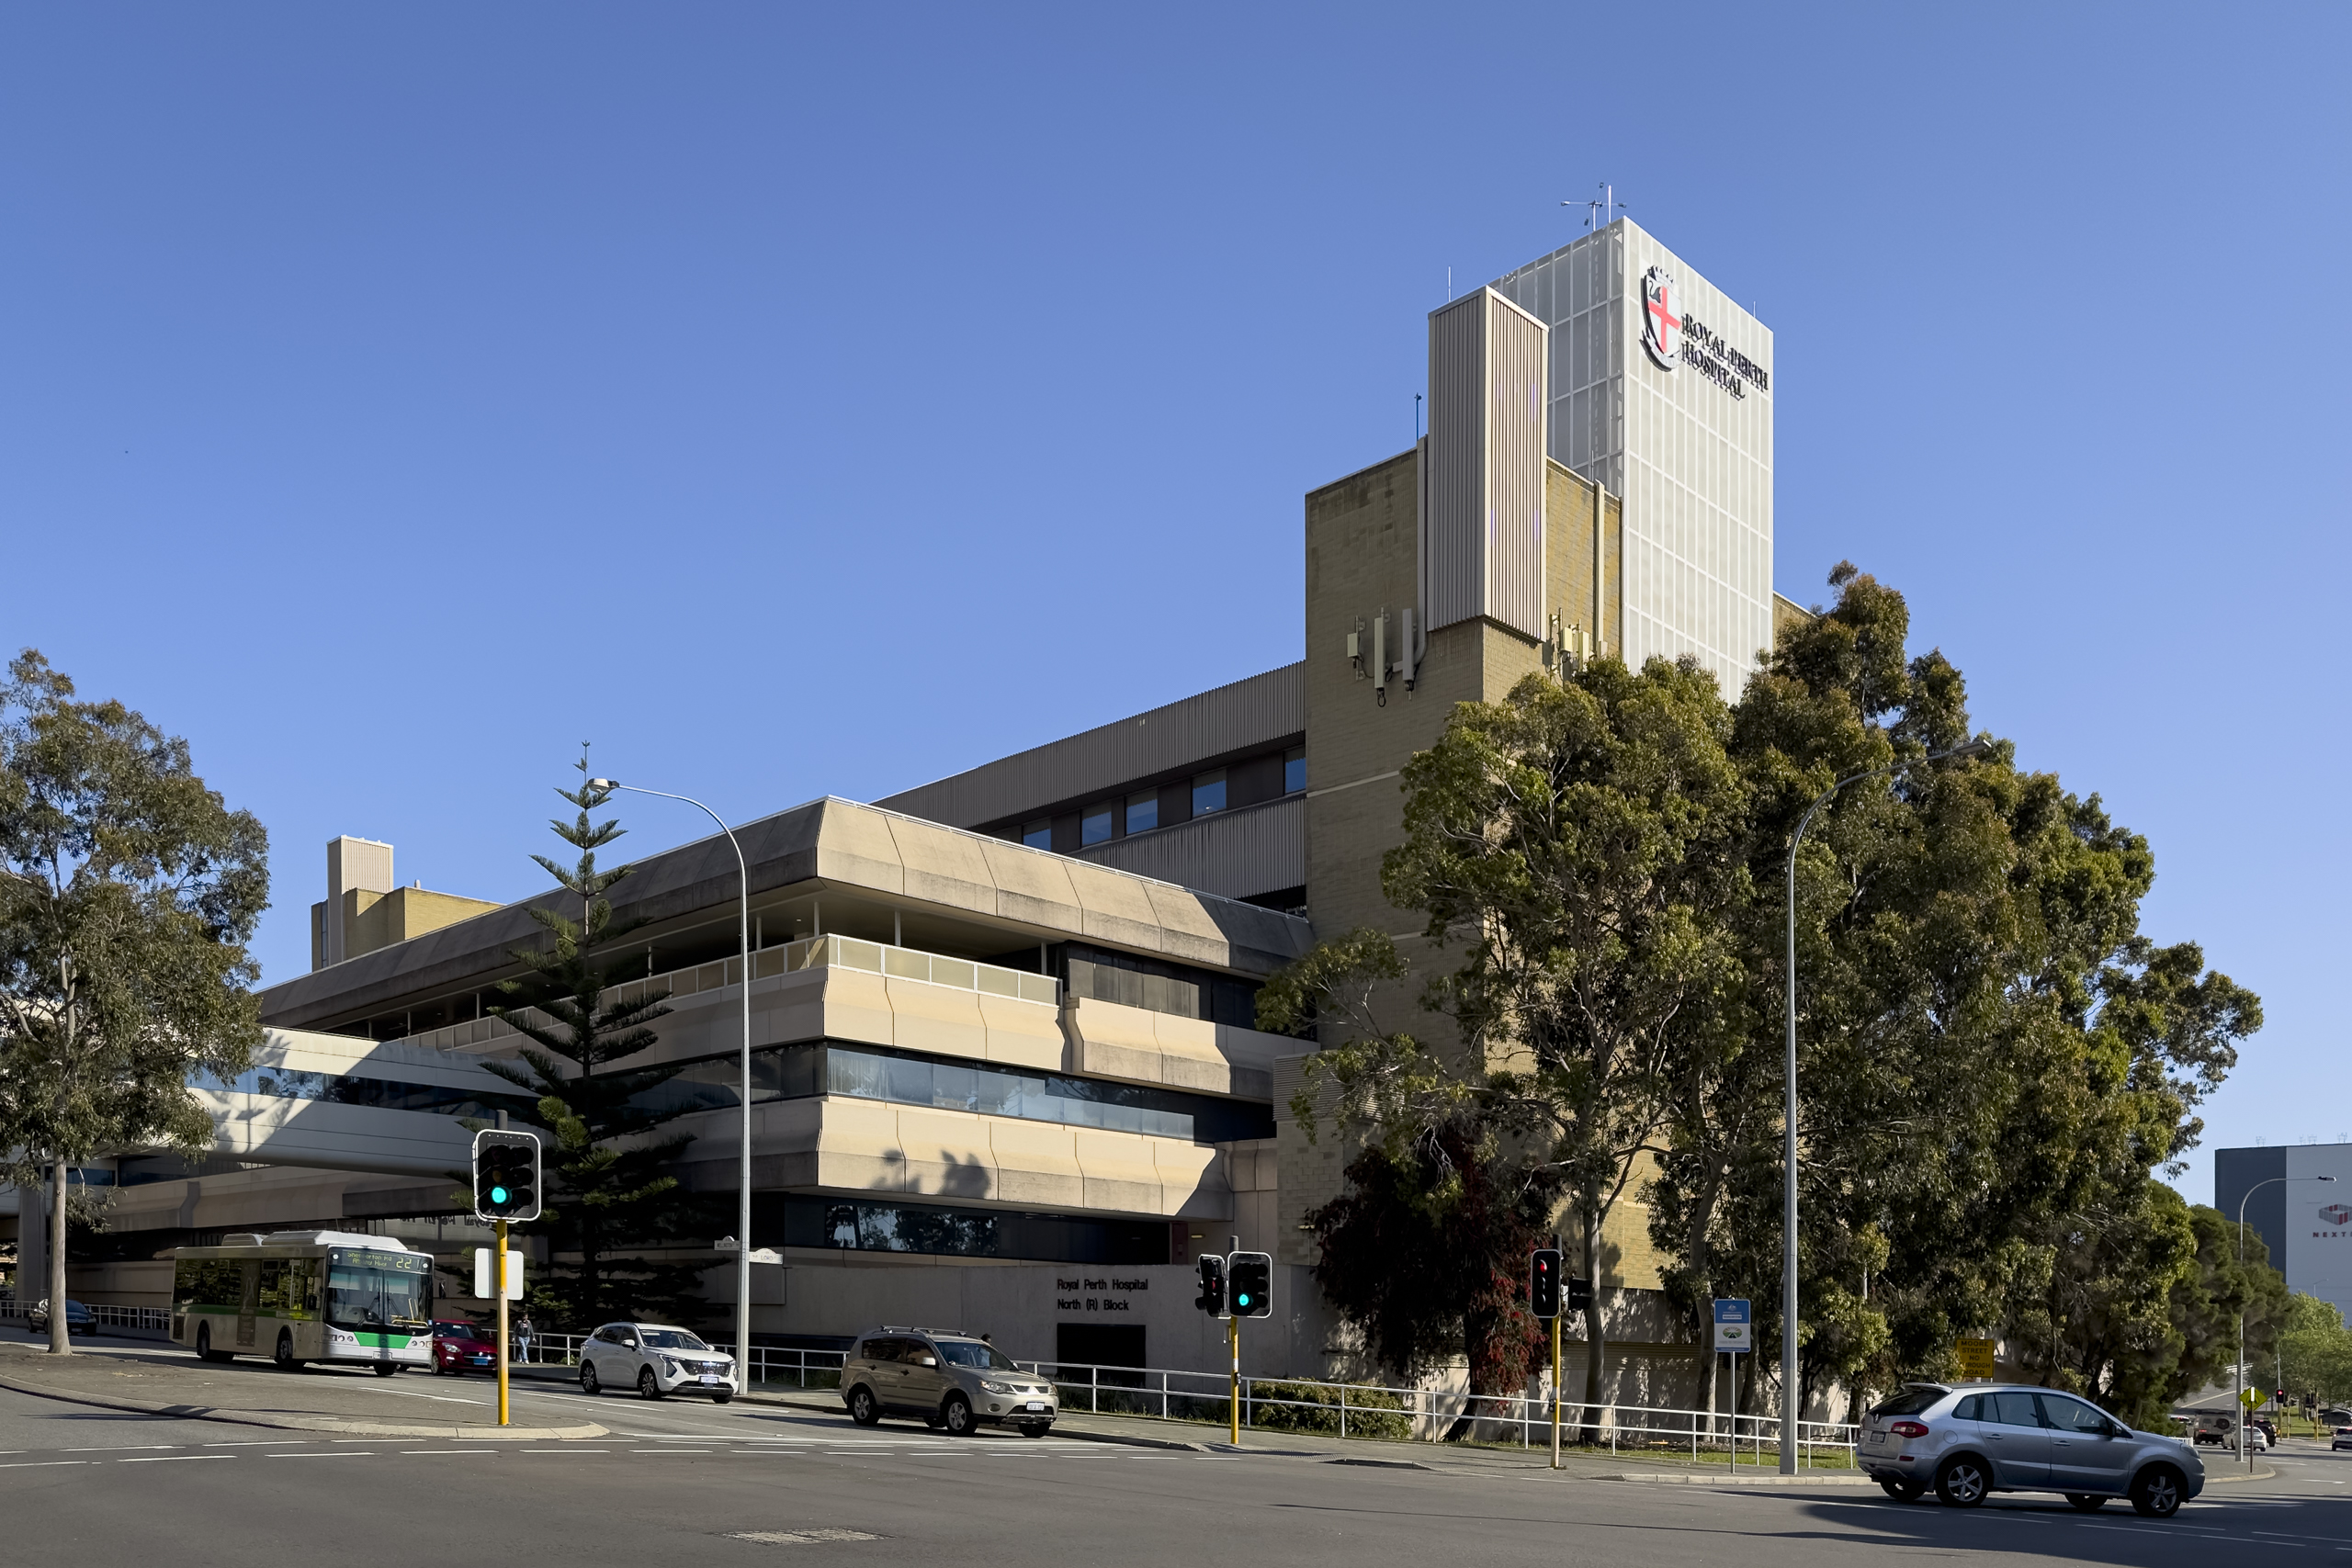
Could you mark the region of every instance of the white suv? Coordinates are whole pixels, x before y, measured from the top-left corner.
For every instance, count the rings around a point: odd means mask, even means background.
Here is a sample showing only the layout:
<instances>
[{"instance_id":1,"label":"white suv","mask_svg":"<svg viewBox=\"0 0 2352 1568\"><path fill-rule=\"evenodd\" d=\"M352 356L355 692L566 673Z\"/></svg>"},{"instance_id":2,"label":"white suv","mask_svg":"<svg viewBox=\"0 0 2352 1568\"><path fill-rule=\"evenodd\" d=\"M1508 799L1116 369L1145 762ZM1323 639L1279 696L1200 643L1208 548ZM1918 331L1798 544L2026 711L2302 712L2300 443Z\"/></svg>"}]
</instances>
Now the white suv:
<instances>
[{"instance_id":1,"label":"white suv","mask_svg":"<svg viewBox=\"0 0 2352 1568\"><path fill-rule=\"evenodd\" d=\"M674 1393L706 1394L723 1405L740 1390L733 1356L713 1348L691 1331L674 1326L633 1323L614 1323L599 1327L582 1345L578 1376L582 1392L594 1396L608 1387L633 1388L643 1399L655 1400Z\"/></svg>"}]
</instances>

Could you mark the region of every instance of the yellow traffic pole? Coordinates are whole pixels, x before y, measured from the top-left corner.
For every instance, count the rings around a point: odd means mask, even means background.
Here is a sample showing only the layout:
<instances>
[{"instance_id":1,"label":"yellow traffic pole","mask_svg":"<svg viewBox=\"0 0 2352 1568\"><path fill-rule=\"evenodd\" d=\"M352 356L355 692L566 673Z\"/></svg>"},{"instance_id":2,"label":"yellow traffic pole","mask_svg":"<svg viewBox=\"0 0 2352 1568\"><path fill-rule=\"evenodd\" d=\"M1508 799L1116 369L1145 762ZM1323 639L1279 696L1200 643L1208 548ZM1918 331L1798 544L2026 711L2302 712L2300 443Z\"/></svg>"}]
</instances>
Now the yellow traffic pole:
<instances>
[{"instance_id":1,"label":"yellow traffic pole","mask_svg":"<svg viewBox=\"0 0 2352 1568\"><path fill-rule=\"evenodd\" d=\"M497 1369L497 1424L502 1427L509 1425L509 1322L507 1300L508 1262L507 1258L508 1222L502 1217L495 1222L496 1247L494 1256L493 1292L496 1301Z\"/></svg>"},{"instance_id":2,"label":"yellow traffic pole","mask_svg":"<svg viewBox=\"0 0 2352 1568\"><path fill-rule=\"evenodd\" d=\"M1555 1470L1562 1468L1561 1396L1562 1393L1562 1336L1560 1316L1556 1314L1551 1319L1552 1386L1552 1467Z\"/></svg>"},{"instance_id":3,"label":"yellow traffic pole","mask_svg":"<svg viewBox=\"0 0 2352 1568\"><path fill-rule=\"evenodd\" d=\"M1228 1331L1230 1356L1229 1397L1229 1440L1232 1446L1238 1447L1240 1421L1238 1382L1238 1315L1228 1317Z\"/></svg>"}]
</instances>

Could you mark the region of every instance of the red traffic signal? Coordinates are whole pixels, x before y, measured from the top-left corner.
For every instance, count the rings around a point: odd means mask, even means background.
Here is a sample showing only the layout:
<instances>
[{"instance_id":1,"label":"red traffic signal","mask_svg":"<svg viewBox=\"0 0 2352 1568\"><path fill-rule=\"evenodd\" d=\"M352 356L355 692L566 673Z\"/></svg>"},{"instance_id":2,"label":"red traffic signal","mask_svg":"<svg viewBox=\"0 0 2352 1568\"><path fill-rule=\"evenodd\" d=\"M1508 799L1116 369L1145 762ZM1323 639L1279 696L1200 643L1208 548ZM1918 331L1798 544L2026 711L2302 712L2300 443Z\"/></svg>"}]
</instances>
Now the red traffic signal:
<instances>
[{"instance_id":1,"label":"red traffic signal","mask_svg":"<svg viewBox=\"0 0 2352 1568\"><path fill-rule=\"evenodd\" d=\"M1534 1250L1531 1256L1529 1296L1532 1314L1539 1319L1556 1319L1561 1312L1561 1269L1562 1255L1558 1249L1546 1247Z\"/></svg>"}]
</instances>

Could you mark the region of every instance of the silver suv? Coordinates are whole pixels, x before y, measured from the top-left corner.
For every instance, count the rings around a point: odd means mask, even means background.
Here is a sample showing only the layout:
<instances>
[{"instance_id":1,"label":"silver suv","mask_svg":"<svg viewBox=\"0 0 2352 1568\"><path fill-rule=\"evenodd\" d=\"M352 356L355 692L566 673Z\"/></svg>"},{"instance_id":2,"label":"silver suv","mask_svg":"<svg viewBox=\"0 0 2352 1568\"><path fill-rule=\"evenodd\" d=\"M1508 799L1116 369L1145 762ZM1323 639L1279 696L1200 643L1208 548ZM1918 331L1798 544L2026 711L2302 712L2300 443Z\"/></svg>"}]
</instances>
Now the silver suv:
<instances>
[{"instance_id":1,"label":"silver suv","mask_svg":"<svg viewBox=\"0 0 2352 1568\"><path fill-rule=\"evenodd\" d=\"M1860 1432L1859 1462L1892 1496L1908 1503L1932 1485L1950 1506L1973 1507L1994 1490L2060 1492L2077 1509L2095 1511L2111 1497L2128 1497L2143 1517L2166 1518L2204 1488L2205 1471L2192 1446L2178 1438L2135 1431L2082 1399L2054 1390L2027 1386L1973 1385L1958 1390L1932 1384L1915 1384L1868 1412Z\"/></svg>"},{"instance_id":2,"label":"silver suv","mask_svg":"<svg viewBox=\"0 0 2352 1568\"><path fill-rule=\"evenodd\" d=\"M956 1436L970 1435L979 1425L1008 1425L1030 1438L1044 1438L1058 1414L1057 1395L1051 1380L1025 1371L983 1338L962 1331L885 1325L860 1337L843 1366L841 1387L845 1406L855 1423L871 1427L886 1414L917 1416L931 1427Z\"/></svg>"}]
</instances>

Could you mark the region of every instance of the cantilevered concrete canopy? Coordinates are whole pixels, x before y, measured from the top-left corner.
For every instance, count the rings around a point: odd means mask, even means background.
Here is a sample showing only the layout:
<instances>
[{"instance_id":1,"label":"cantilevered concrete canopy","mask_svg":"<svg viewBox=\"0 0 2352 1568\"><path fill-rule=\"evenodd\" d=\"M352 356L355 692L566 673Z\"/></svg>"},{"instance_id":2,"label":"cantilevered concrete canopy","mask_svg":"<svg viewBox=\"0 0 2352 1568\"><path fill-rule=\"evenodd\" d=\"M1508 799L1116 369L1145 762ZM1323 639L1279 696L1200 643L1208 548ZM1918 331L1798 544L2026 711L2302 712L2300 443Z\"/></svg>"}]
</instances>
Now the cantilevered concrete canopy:
<instances>
[{"instance_id":1,"label":"cantilevered concrete canopy","mask_svg":"<svg viewBox=\"0 0 2352 1568\"><path fill-rule=\"evenodd\" d=\"M1264 976L1304 953L1311 942L1308 924L1295 917L835 797L828 797L739 827L754 903L831 889L953 915L1001 931L1008 949L1035 942L1087 941L1248 976ZM264 1021L284 1027L329 1025L421 997L484 985L517 973L509 950L544 940L527 910L569 897L551 890L440 930L287 981L263 993ZM735 859L724 839L713 836L633 863L633 873L612 892L616 916L673 923L730 910L738 892Z\"/></svg>"}]
</instances>

